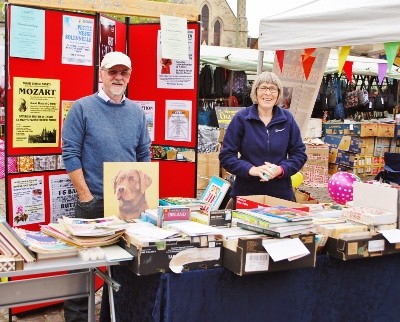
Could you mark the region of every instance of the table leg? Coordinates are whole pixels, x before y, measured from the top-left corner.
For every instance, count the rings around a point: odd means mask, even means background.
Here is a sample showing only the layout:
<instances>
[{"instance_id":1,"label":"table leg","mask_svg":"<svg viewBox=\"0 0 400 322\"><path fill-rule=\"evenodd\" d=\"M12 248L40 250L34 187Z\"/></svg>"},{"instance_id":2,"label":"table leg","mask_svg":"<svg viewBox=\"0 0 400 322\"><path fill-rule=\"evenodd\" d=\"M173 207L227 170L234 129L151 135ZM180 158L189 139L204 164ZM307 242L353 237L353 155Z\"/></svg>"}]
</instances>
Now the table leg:
<instances>
[{"instance_id":1,"label":"table leg","mask_svg":"<svg viewBox=\"0 0 400 322\"><path fill-rule=\"evenodd\" d=\"M88 321L90 322L94 322L95 320L95 277L94 270L95 269L91 268L89 270L89 288L88 307Z\"/></svg>"},{"instance_id":2,"label":"table leg","mask_svg":"<svg viewBox=\"0 0 400 322\"><path fill-rule=\"evenodd\" d=\"M110 312L110 316L111 322L115 322L116 320L115 314L114 299L113 293L114 291L112 286L111 283L107 283L108 287L109 302ZM108 275L111 280L112 278L111 273L111 269L108 265L106 268L106 270Z\"/></svg>"}]
</instances>

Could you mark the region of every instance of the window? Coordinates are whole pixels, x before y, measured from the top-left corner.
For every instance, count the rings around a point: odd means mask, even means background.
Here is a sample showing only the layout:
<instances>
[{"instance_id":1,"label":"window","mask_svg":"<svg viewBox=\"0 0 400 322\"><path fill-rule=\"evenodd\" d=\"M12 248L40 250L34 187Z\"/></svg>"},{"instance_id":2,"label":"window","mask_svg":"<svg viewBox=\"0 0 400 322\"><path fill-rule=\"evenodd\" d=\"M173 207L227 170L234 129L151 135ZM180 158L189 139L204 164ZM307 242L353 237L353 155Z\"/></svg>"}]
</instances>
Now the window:
<instances>
[{"instance_id":1,"label":"window","mask_svg":"<svg viewBox=\"0 0 400 322\"><path fill-rule=\"evenodd\" d=\"M209 9L207 5L204 5L201 12L202 29L201 32L201 44L205 43L206 44L208 45L208 41L209 23Z\"/></svg>"},{"instance_id":2,"label":"window","mask_svg":"<svg viewBox=\"0 0 400 322\"><path fill-rule=\"evenodd\" d=\"M221 23L217 20L214 25L214 46L220 46L220 41L221 33L220 35L221 27Z\"/></svg>"}]
</instances>

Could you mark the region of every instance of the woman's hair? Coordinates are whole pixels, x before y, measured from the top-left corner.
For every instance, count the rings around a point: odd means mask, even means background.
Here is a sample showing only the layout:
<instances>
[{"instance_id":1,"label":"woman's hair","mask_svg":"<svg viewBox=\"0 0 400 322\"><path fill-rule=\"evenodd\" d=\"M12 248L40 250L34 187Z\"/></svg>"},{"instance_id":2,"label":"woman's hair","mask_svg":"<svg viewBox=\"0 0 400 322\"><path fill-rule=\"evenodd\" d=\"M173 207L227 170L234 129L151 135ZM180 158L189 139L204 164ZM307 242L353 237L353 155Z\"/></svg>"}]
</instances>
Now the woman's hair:
<instances>
[{"instance_id":1,"label":"woman's hair","mask_svg":"<svg viewBox=\"0 0 400 322\"><path fill-rule=\"evenodd\" d=\"M251 91L250 96L253 102L253 103L258 104L257 95L256 91L259 86L264 83L276 85L278 88L278 96L276 104L278 104L279 103L282 96L283 89L282 84L280 80L277 75L271 72L264 72L257 76L257 77L253 82Z\"/></svg>"}]
</instances>

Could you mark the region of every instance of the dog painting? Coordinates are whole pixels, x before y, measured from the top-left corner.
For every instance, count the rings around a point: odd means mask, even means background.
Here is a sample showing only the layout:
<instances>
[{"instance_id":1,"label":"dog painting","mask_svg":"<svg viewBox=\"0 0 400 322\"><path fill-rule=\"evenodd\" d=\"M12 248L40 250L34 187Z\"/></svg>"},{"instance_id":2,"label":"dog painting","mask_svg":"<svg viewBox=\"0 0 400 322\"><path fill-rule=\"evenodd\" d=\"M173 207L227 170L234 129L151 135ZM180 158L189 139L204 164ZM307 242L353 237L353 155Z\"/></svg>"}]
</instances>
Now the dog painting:
<instances>
[{"instance_id":1,"label":"dog painting","mask_svg":"<svg viewBox=\"0 0 400 322\"><path fill-rule=\"evenodd\" d=\"M129 163L123 162L109 163L105 162L104 192L105 198L105 213L118 216L121 219L129 221L140 218L142 212L150 208L154 208L158 206L158 168L155 170L153 163L151 167L145 167L144 164L149 164L146 162L135 162ZM112 166L111 170L106 164ZM112 183L107 185L107 181Z\"/></svg>"}]
</instances>

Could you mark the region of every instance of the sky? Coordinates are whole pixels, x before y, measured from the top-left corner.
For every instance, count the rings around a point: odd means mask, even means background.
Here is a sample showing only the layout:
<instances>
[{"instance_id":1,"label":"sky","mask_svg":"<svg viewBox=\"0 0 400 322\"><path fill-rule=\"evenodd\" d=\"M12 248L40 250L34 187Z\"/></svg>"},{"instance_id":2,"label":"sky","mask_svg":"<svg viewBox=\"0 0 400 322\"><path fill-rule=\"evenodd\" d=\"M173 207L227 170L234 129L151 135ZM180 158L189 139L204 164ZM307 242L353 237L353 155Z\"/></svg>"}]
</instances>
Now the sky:
<instances>
[{"instance_id":1,"label":"sky","mask_svg":"<svg viewBox=\"0 0 400 322\"><path fill-rule=\"evenodd\" d=\"M296 4L297 5L301 3L307 2L310 0L284 0L272 1L250 0L246 0L246 13L248 24L249 35L254 38L258 38L259 27L260 19L271 14L286 10ZM236 16L237 10L237 0L226 0L230 7Z\"/></svg>"}]
</instances>

